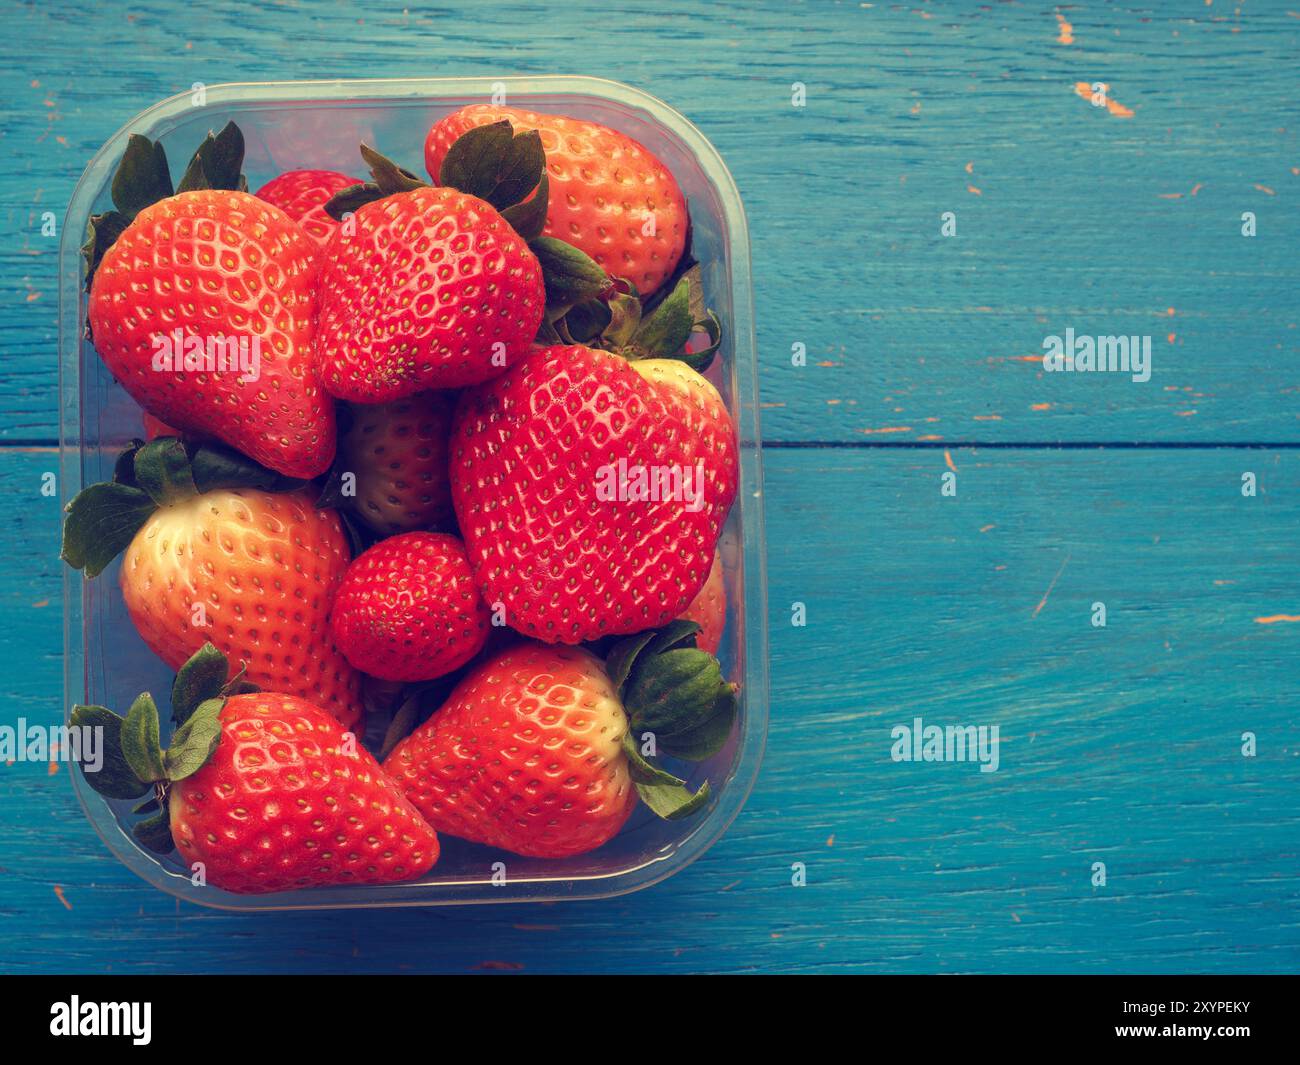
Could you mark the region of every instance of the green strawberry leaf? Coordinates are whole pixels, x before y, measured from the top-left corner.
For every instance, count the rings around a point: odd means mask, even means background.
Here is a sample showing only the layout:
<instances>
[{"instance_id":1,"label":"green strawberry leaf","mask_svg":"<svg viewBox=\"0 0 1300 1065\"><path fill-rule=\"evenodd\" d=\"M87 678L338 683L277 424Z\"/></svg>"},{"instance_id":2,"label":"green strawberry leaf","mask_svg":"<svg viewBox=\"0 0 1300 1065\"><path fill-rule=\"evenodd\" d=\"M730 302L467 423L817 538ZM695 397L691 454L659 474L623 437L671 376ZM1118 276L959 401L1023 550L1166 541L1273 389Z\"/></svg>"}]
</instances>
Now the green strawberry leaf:
<instances>
[{"instance_id":1,"label":"green strawberry leaf","mask_svg":"<svg viewBox=\"0 0 1300 1065\"><path fill-rule=\"evenodd\" d=\"M513 127L508 119L470 129L453 143L443 160L437 176L438 185L452 187L462 192L482 198L496 186L499 163L505 156L514 138Z\"/></svg>"},{"instance_id":2,"label":"green strawberry leaf","mask_svg":"<svg viewBox=\"0 0 1300 1065\"><path fill-rule=\"evenodd\" d=\"M261 465L234 449L214 444L204 444L194 449L189 462L191 476L195 487L200 494L217 489L252 488L279 493L293 491L305 486L308 481L288 477Z\"/></svg>"},{"instance_id":3,"label":"green strawberry leaf","mask_svg":"<svg viewBox=\"0 0 1300 1065\"><path fill-rule=\"evenodd\" d=\"M177 726L184 725L203 702L221 697L226 687L229 668L227 657L210 642L204 644L181 668L176 676L171 695L172 719Z\"/></svg>"},{"instance_id":4,"label":"green strawberry leaf","mask_svg":"<svg viewBox=\"0 0 1300 1065\"><path fill-rule=\"evenodd\" d=\"M715 313L704 306L700 267L696 264L681 274L667 295L659 294L653 303L637 304L641 319L629 326L626 308L633 305L634 297L624 297L624 306L614 313L614 322L605 331L602 338L606 347L630 359L651 358L676 358L702 374L710 366L721 342L721 325ZM699 351L689 352L685 349L693 335L703 332L710 342Z\"/></svg>"},{"instance_id":5,"label":"green strawberry leaf","mask_svg":"<svg viewBox=\"0 0 1300 1065\"><path fill-rule=\"evenodd\" d=\"M113 477L113 482L138 488L135 478L134 462L136 453L144 446L144 441L138 438L132 440L131 444L120 453L115 461Z\"/></svg>"},{"instance_id":6,"label":"green strawberry leaf","mask_svg":"<svg viewBox=\"0 0 1300 1065\"><path fill-rule=\"evenodd\" d=\"M698 372L703 373L708 369L721 345L721 324L713 311L707 310L704 318L696 322L693 331L704 331L709 338L709 345L698 351L680 354L676 358Z\"/></svg>"},{"instance_id":7,"label":"green strawberry leaf","mask_svg":"<svg viewBox=\"0 0 1300 1065\"><path fill-rule=\"evenodd\" d=\"M79 729L98 729L99 743L97 752L102 760L98 769L85 757L89 744L81 744L81 769L86 782L92 789L108 798L125 800L138 798L150 790L151 784L140 779L133 771L123 752L122 741L123 718L104 707L92 705L77 705L72 708L70 724Z\"/></svg>"},{"instance_id":8,"label":"green strawberry leaf","mask_svg":"<svg viewBox=\"0 0 1300 1065\"><path fill-rule=\"evenodd\" d=\"M176 189L177 193L205 189L246 190L246 183L241 172L244 158L245 146L242 132L234 122L230 122L217 134L209 133L191 158L185 173Z\"/></svg>"},{"instance_id":9,"label":"green strawberry leaf","mask_svg":"<svg viewBox=\"0 0 1300 1065\"><path fill-rule=\"evenodd\" d=\"M738 705L735 688L725 684L718 694L711 714L695 728L662 736L656 735L657 748L664 753L688 761L702 761L715 755L725 746L732 733L738 710Z\"/></svg>"},{"instance_id":10,"label":"green strawberry leaf","mask_svg":"<svg viewBox=\"0 0 1300 1065\"><path fill-rule=\"evenodd\" d=\"M159 437L135 451L134 462L135 481L159 506L194 495L197 491L191 471L190 460L182 441L175 437Z\"/></svg>"},{"instance_id":11,"label":"green strawberry leaf","mask_svg":"<svg viewBox=\"0 0 1300 1065\"><path fill-rule=\"evenodd\" d=\"M134 773L140 780L152 783L164 779L163 755L159 740L159 717L157 708L150 693L142 693L133 703L126 716L120 732L123 755Z\"/></svg>"},{"instance_id":12,"label":"green strawberry leaf","mask_svg":"<svg viewBox=\"0 0 1300 1065\"><path fill-rule=\"evenodd\" d=\"M165 753L164 760L167 780L174 782L182 780L192 775L205 765L219 744L221 736L220 713L225 703L224 698L213 698L205 701L198 706L184 724L174 733L171 744Z\"/></svg>"},{"instance_id":13,"label":"green strawberry leaf","mask_svg":"<svg viewBox=\"0 0 1300 1065\"><path fill-rule=\"evenodd\" d=\"M87 226L87 236L81 250L85 266L85 287L88 292L92 285L94 275L107 251L118 239L130 224L130 219L116 210L91 216ZM89 337L89 323L87 323L87 334Z\"/></svg>"},{"instance_id":14,"label":"green strawberry leaf","mask_svg":"<svg viewBox=\"0 0 1300 1065\"><path fill-rule=\"evenodd\" d=\"M82 570L88 578L95 578L126 548L158 506L143 489L107 481L84 489L67 505L64 525L61 558L75 569Z\"/></svg>"},{"instance_id":15,"label":"green strawberry leaf","mask_svg":"<svg viewBox=\"0 0 1300 1065\"><path fill-rule=\"evenodd\" d=\"M638 731L650 731L663 738L697 728L715 713L718 698L726 683L722 678L719 664L713 656L696 648L676 648L662 653L643 656L625 687L624 704L634 728Z\"/></svg>"},{"instance_id":16,"label":"green strawberry leaf","mask_svg":"<svg viewBox=\"0 0 1300 1065\"><path fill-rule=\"evenodd\" d=\"M648 762L642 755L631 732L624 734L622 748L628 759L630 775L641 799L658 816L666 820L678 820L693 814L706 804L710 796L710 788L707 780L695 794L690 792L684 781Z\"/></svg>"},{"instance_id":17,"label":"green strawberry leaf","mask_svg":"<svg viewBox=\"0 0 1300 1065\"><path fill-rule=\"evenodd\" d=\"M400 166L368 145L362 143L359 149L362 157L369 169L375 185L385 196L429 187L427 182L420 178L411 171Z\"/></svg>"},{"instance_id":18,"label":"green strawberry leaf","mask_svg":"<svg viewBox=\"0 0 1300 1065\"><path fill-rule=\"evenodd\" d=\"M485 200L502 212L522 203L542 181L545 165L545 155L538 130L528 130L515 134L509 119L470 129L450 147L439 170L438 183ZM542 204L542 220L545 216L545 203Z\"/></svg>"},{"instance_id":19,"label":"green strawberry leaf","mask_svg":"<svg viewBox=\"0 0 1300 1065\"><path fill-rule=\"evenodd\" d=\"M656 634L656 630L646 630L619 642L611 648L605 659L605 671L621 698L625 684L638 657Z\"/></svg>"},{"instance_id":20,"label":"green strawberry leaf","mask_svg":"<svg viewBox=\"0 0 1300 1065\"><path fill-rule=\"evenodd\" d=\"M540 324L535 339L535 343L543 345L557 345L565 343L554 323L544 317Z\"/></svg>"},{"instance_id":21,"label":"green strawberry leaf","mask_svg":"<svg viewBox=\"0 0 1300 1065\"><path fill-rule=\"evenodd\" d=\"M176 848L170 829L169 811L164 807L148 818L133 826L132 835L141 845L158 854L166 855Z\"/></svg>"},{"instance_id":22,"label":"green strawberry leaf","mask_svg":"<svg viewBox=\"0 0 1300 1065\"><path fill-rule=\"evenodd\" d=\"M651 657L659 652L680 647L693 647L701 628L697 622L679 618L658 629L651 629L620 640L611 647L605 657L605 671L622 699L626 697L626 682L640 659Z\"/></svg>"},{"instance_id":23,"label":"green strawberry leaf","mask_svg":"<svg viewBox=\"0 0 1300 1065\"><path fill-rule=\"evenodd\" d=\"M165 151L162 144L138 134L131 134L122 158L114 175L111 188L112 201L120 214L129 222L143 209L174 194Z\"/></svg>"},{"instance_id":24,"label":"green strawberry leaf","mask_svg":"<svg viewBox=\"0 0 1300 1065\"><path fill-rule=\"evenodd\" d=\"M629 345L642 322L642 303L633 286L628 282L616 280L616 285L620 286L609 299L607 305L610 312L610 320L602 334L603 345L609 349L617 351ZM629 291L623 292L621 285L626 285Z\"/></svg>"},{"instance_id":25,"label":"green strawberry leaf","mask_svg":"<svg viewBox=\"0 0 1300 1065\"><path fill-rule=\"evenodd\" d=\"M531 198L507 207L501 211L502 215L525 241L531 241L541 236L545 226L549 204L549 178L544 168L534 194Z\"/></svg>"},{"instance_id":26,"label":"green strawberry leaf","mask_svg":"<svg viewBox=\"0 0 1300 1065\"><path fill-rule=\"evenodd\" d=\"M629 346L637 357L670 357L681 351L693 332L694 323L690 308L690 281L684 276L674 288L671 293L648 317L644 318L633 336Z\"/></svg>"},{"instance_id":27,"label":"green strawberry leaf","mask_svg":"<svg viewBox=\"0 0 1300 1065\"><path fill-rule=\"evenodd\" d=\"M586 344L602 334L611 323L611 311L609 305L600 299L593 299L574 305L557 325L563 328L573 343Z\"/></svg>"},{"instance_id":28,"label":"green strawberry leaf","mask_svg":"<svg viewBox=\"0 0 1300 1065\"><path fill-rule=\"evenodd\" d=\"M386 194L374 182L366 182L346 187L338 191L324 204L323 209L336 221L343 222L346 215L353 214L368 203L385 198Z\"/></svg>"},{"instance_id":29,"label":"green strawberry leaf","mask_svg":"<svg viewBox=\"0 0 1300 1065\"><path fill-rule=\"evenodd\" d=\"M609 284L609 279L602 268L583 252L569 244L551 237L538 237L529 244L536 255L542 268L548 316L552 321L577 303L592 299L601 293Z\"/></svg>"}]
</instances>

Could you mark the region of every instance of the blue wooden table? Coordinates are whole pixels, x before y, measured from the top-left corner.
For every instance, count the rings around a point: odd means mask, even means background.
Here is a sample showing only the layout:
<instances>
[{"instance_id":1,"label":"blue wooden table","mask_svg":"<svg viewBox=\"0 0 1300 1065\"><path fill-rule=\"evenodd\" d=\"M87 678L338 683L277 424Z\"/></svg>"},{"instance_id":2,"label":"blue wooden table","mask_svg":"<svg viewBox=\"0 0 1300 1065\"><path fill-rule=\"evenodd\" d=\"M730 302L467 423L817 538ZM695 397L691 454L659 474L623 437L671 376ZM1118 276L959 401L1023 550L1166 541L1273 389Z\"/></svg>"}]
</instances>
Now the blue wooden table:
<instances>
[{"instance_id":1,"label":"blue wooden table","mask_svg":"<svg viewBox=\"0 0 1300 1065\"><path fill-rule=\"evenodd\" d=\"M252 917L198 910L152 891L115 862L82 817L65 773L23 763L0 768L0 970L114 972L197 971L1294 971L1300 961L1300 450L1300 211L1300 12L1293 1L1143 5L565 2L549 20L513 2L434 8L378 4L5 3L0 87L6 167L0 180L0 500L6 532L0 559L0 720L59 721L62 635L57 501L41 494L42 474L56 469L56 246L41 217L61 214L87 158L133 113L196 82L336 77L588 73L633 83L684 111L721 150L742 189L752 229L763 392L772 638L772 723L765 766L751 800L728 834L696 865L648 891L606 902ZM892 761L891 729L914 720L1000 726L1000 767ZM1064 332L1152 337L1151 377L1044 372L1043 339ZM806 604L807 625L791 625L793 603Z\"/></svg>"}]
</instances>

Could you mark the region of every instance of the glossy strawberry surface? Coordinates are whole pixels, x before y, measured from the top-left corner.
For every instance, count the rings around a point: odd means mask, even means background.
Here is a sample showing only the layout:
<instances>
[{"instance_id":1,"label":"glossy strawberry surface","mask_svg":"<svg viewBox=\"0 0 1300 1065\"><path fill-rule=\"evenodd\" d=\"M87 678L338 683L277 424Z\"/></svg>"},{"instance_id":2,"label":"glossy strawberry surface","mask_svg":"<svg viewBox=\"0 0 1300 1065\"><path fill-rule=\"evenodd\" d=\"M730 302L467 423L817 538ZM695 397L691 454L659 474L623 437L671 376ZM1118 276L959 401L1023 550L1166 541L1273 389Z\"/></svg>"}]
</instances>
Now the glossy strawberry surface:
<instances>
[{"instance_id":1,"label":"glossy strawberry surface","mask_svg":"<svg viewBox=\"0 0 1300 1065\"><path fill-rule=\"evenodd\" d=\"M320 245L325 244L340 223L324 211L324 205L337 191L361 183L360 179L330 170L292 170L279 175L262 186L256 193L257 197L278 207L293 219Z\"/></svg>"},{"instance_id":2,"label":"glossy strawberry surface","mask_svg":"<svg viewBox=\"0 0 1300 1065\"><path fill-rule=\"evenodd\" d=\"M221 712L221 737L212 758L199 771L173 785L169 797L170 826L178 851L188 866L200 863L207 883L235 893L263 893L327 885L385 883L409 879L427 872L439 858L438 837L385 774L370 753L330 715L302 698L281 694L259 693L229 698Z\"/></svg>"},{"instance_id":3,"label":"glossy strawberry surface","mask_svg":"<svg viewBox=\"0 0 1300 1065\"><path fill-rule=\"evenodd\" d=\"M445 705L390 753L383 766L426 820L439 831L527 856L557 858L581 854L603 844L620 830L637 801L620 745L628 726L626 715L599 660L580 648L546 646L527 641L476 668L457 686Z\"/></svg>"},{"instance_id":4,"label":"glossy strawberry surface","mask_svg":"<svg viewBox=\"0 0 1300 1065\"><path fill-rule=\"evenodd\" d=\"M734 427L714 387L683 363L660 359L631 362L604 351L570 346L539 349L496 381L462 395L452 436L451 479L456 513L485 601L504 604L508 624L545 642L571 643L655 627L680 616L703 586L712 565L717 540L736 492L738 460ZM621 492L619 472L635 476L637 470L675 482L680 490L637 499L631 480Z\"/></svg>"},{"instance_id":5,"label":"glossy strawberry surface","mask_svg":"<svg viewBox=\"0 0 1300 1065\"><path fill-rule=\"evenodd\" d=\"M348 543L336 512L314 509L307 493L273 494L251 489L213 491L158 508L134 537L123 558L119 579L128 612L145 642L171 669L177 669L208 640L229 657L234 670L243 662L248 680L261 688L299 696L326 710L350 728L363 716L357 673L335 648L328 634L329 609L351 558Z\"/></svg>"},{"instance_id":6,"label":"glossy strawberry surface","mask_svg":"<svg viewBox=\"0 0 1300 1065\"><path fill-rule=\"evenodd\" d=\"M660 160L633 138L602 125L580 119L496 105L470 105L442 119L431 127L425 143L426 167L436 182L441 164L452 144L469 129L507 119L516 130L537 129L542 139L550 188L545 233L580 248L612 275L629 279L644 296L652 293L670 276L684 250L688 225L686 202L676 181Z\"/></svg>"},{"instance_id":7,"label":"glossy strawberry surface","mask_svg":"<svg viewBox=\"0 0 1300 1065\"><path fill-rule=\"evenodd\" d=\"M292 477L315 477L331 465L336 443L333 405L317 380L312 363L312 309L319 264L317 247L309 236L280 209L242 192L201 190L171 196L143 209L104 255L95 274L89 298L89 317L95 347L114 376L147 412L183 432L216 437L264 465Z\"/></svg>"},{"instance_id":8,"label":"glossy strawberry surface","mask_svg":"<svg viewBox=\"0 0 1300 1065\"><path fill-rule=\"evenodd\" d=\"M487 638L491 615L479 595L461 540L445 533L411 532L385 539L366 550L351 564L337 592L331 616L331 631L336 645L355 668L384 681L431 681L464 665L480 650Z\"/></svg>"},{"instance_id":9,"label":"glossy strawberry surface","mask_svg":"<svg viewBox=\"0 0 1300 1065\"><path fill-rule=\"evenodd\" d=\"M448 443L454 407L454 394L427 391L382 405L351 404L339 443L340 468L355 475L355 495L351 500L354 511L366 525L383 535L444 525L452 519L452 509L448 471Z\"/></svg>"},{"instance_id":10,"label":"glossy strawberry surface","mask_svg":"<svg viewBox=\"0 0 1300 1065\"><path fill-rule=\"evenodd\" d=\"M316 363L323 385L340 398L363 403L385 402L431 388L455 388L488 380L526 353L540 323L545 301L540 263L522 239L490 204L452 189L422 188L367 203L354 213L354 234L341 226L324 250L325 261L320 281Z\"/></svg>"}]
</instances>

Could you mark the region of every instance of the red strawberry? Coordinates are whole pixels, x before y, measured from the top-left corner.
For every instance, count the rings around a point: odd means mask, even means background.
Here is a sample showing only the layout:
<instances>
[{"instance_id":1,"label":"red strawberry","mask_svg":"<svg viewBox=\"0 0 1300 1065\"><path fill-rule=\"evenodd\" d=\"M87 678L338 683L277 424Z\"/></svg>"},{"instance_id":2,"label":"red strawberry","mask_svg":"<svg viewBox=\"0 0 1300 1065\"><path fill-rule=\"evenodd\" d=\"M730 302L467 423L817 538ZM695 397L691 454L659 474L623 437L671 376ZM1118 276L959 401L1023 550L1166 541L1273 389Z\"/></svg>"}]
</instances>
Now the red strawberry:
<instances>
[{"instance_id":1,"label":"red strawberry","mask_svg":"<svg viewBox=\"0 0 1300 1065\"><path fill-rule=\"evenodd\" d=\"M64 559L93 578L123 549L120 583L126 608L145 643L171 668L178 668L208 640L246 670L246 677L259 687L305 698L352 728L363 715L358 676L328 637L328 614L351 557L347 539L336 512L316 509L304 490L282 494L235 486L197 493L181 442L163 437L134 454L135 485L116 483L89 487L70 504L64 543Z\"/></svg>"},{"instance_id":2,"label":"red strawberry","mask_svg":"<svg viewBox=\"0 0 1300 1065\"><path fill-rule=\"evenodd\" d=\"M538 350L499 378L462 396L453 430L451 476L454 505L484 600L504 604L508 624L546 642L572 643L659 626L681 615L705 583L719 536L737 489L737 446L734 427L713 385L683 363L672 359L627 360L605 351L572 345Z\"/></svg>"},{"instance_id":3,"label":"red strawberry","mask_svg":"<svg viewBox=\"0 0 1300 1065\"><path fill-rule=\"evenodd\" d=\"M330 624L335 643L352 665L372 676L389 681L419 681L435 679L464 665L482 648L492 619L487 607L479 597L462 543L452 535L412 531L380 541L360 555L350 566L335 598Z\"/></svg>"},{"instance_id":4,"label":"red strawberry","mask_svg":"<svg viewBox=\"0 0 1300 1065\"><path fill-rule=\"evenodd\" d=\"M320 245L327 243L339 223L324 211L324 204L339 190L362 183L359 179L330 170L293 170L281 174L263 185L256 193L257 197L278 207L294 220Z\"/></svg>"},{"instance_id":5,"label":"red strawberry","mask_svg":"<svg viewBox=\"0 0 1300 1065\"><path fill-rule=\"evenodd\" d=\"M726 617L726 597L724 580L720 557L716 553L706 583L680 617L698 624L701 630L698 636L698 647L710 654L716 655L721 643Z\"/></svg>"},{"instance_id":6,"label":"red strawberry","mask_svg":"<svg viewBox=\"0 0 1300 1065\"><path fill-rule=\"evenodd\" d=\"M206 883L234 893L264 893L330 885L397 882L427 873L440 856L437 836L365 749L326 712L302 698L276 693L231 695L202 675L208 662L222 678L228 669L224 659L209 645L184 667L173 695L173 713L179 724L165 753L158 745L159 715L150 695L139 697L124 720L101 707L73 707L74 724L103 727L107 750L101 770L85 772L87 783L110 798L133 798L154 790L153 815L132 830L141 843L163 854L175 848L189 868Z\"/></svg>"},{"instance_id":7,"label":"red strawberry","mask_svg":"<svg viewBox=\"0 0 1300 1065\"><path fill-rule=\"evenodd\" d=\"M431 128L425 142L425 165L436 182L444 158L453 143L470 129L508 119L516 129L536 129L541 136L550 184L550 196L544 233L570 243L591 257L610 274L628 279L646 296L657 290L672 273L684 250L688 225L687 204L674 178L655 156L631 137L591 121L494 105L471 105L441 119Z\"/></svg>"},{"instance_id":8,"label":"red strawberry","mask_svg":"<svg viewBox=\"0 0 1300 1065\"><path fill-rule=\"evenodd\" d=\"M535 255L498 211L487 202L451 189L421 187L366 203L354 212L354 234L342 226L325 248L316 349L317 368L325 387L338 397L362 403L385 402L432 388L452 388L485 381L526 353L541 321L545 299L541 270Z\"/></svg>"},{"instance_id":9,"label":"red strawberry","mask_svg":"<svg viewBox=\"0 0 1300 1065\"><path fill-rule=\"evenodd\" d=\"M282 211L240 190L243 137L232 123L215 137L210 136L195 154L176 194L161 146L133 134L113 184L114 211L93 217L84 253L88 267L89 323L97 353L131 396L151 414L185 434L217 437L265 466L291 477L309 478L324 472L333 460L335 433L333 405L319 386L311 364L313 299L319 264L315 242Z\"/></svg>"},{"instance_id":10,"label":"red strawberry","mask_svg":"<svg viewBox=\"0 0 1300 1065\"><path fill-rule=\"evenodd\" d=\"M448 445L454 402L448 393L428 391L386 404L350 406L350 424L339 441L339 469L354 474L356 494L352 504L359 518L381 535L445 525L453 516L448 475Z\"/></svg>"},{"instance_id":11,"label":"red strawberry","mask_svg":"<svg viewBox=\"0 0 1300 1065\"><path fill-rule=\"evenodd\" d=\"M719 750L730 733L735 711L734 690L722 681L715 660L683 642L693 639L693 624L640 635L615 647L606 664L584 649L527 642L508 649L477 667L457 685L445 705L393 750L383 765L435 830L528 856L559 858L583 853L604 844L620 830L634 807L638 791L657 815L673 818L689 815L708 801L708 785L692 795L681 782L646 761L642 748L648 741L677 756L702 760Z\"/></svg>"},{"instance_id":12,"label":"red strawberry","mask_svg":"<svg viewBox=\"0 0 1300 1065\"><path fill-rule=\"evenodd\" d=\"M406 796L436 830L528 856L563 857L594 849L618 833L637 802L621 743L628 729L627 715L598 659L583 649L524 643L477 668L457 686L446 705L410 737L401 742L384 762L384 770L402 786Z\"/></svg>"}]
</instances>

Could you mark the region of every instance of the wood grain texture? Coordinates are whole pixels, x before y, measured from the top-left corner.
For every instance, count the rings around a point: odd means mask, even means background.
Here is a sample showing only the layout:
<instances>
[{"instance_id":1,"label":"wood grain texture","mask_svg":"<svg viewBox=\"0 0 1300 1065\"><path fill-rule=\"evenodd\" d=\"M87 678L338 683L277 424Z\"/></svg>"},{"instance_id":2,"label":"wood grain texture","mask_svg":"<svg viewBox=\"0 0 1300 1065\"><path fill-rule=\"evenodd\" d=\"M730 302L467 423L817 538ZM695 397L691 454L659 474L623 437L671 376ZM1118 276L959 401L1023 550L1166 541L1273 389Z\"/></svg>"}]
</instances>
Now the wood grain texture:
<instances>
[{"instance_id":1,"label":"wood grain texture","mask_svg":"<svg viewBox=\"0 0 1300 1065\"><path fill-rule=\"evenodd\" d=\"M558 5L550 18L516 1L433 8L373 2L191 5L149 0L122 7L81 2L41 5L5 0L0 89L7 166L0 180L0 352L0 440L45 442L55 439L55 241L40 235L42 212L62 210L87 159L132 114L199 81L576 72L621 79L658 95L688 115L717 145L738 180L752 226L766 433L771 440L1072 440L1295 441L1300 439L1295 254L1300 232L1300 97L1294 90L1300 23L1285 1L1183 7L812 3L620 3L618 19L593 0ZM1045 337L1071 326L1080 334L1153 336L1154 374L1144 385L1117 375L1046 375L1033 361ZM1075 94L1075 83L1102 80L1132 117L1118 117ZM957 214L957 237L939 237L941 212ZM1258 237L1240 236L1243 211L1257 213ZM806 345L809 366L790 366L793 343ZM791 107L792 83L807 86L807 106ZM1067 44L1058 13L1072 24Z\"/></svg>"},{"instance_id":2,"label":"wood grain texture","mask_svg":"<svg viewBox=\"0 0 1300 1065\"><path fill-rule=\"evenodd\" d=\"M772 726L764 769L752 798L728 834L694 865L656 888L605 902L440 910L241 916L197 910L156 893L118 865L84 820L65 777L25 763L0 769L0 969L22 971L717 971L1174 972L1293 971L1300 962L1300 813L1295 669L1300 622L1259 623L1258 618L1300 614L1294 574L1300 459L1294 452L1225 451L961 451L928 453L780 450L768 454L772 647ZM32 497L49 455L0 452L0 495L23 533L0 559L4 719L58 720L58 572L50 550L54 507ZM973 764L901 764L890 761L891 728L920 716L929 723L1000 725L1001 768L982 775ZM948 458L957 471L957 498L939 495ZM1243 471L1257 473L1260 496L1240 496ZM1242 732L1258 735L1258 757L1241 757ZM807 627L790 626L790 604L807 605ZM1091 627L1093 602L1107 603L1108 626ZM806 863L808 886L791 887L792 863ZM1095 861L1107 863L1107 886L1091 886Z\"/></svg>"}]
</instances>

